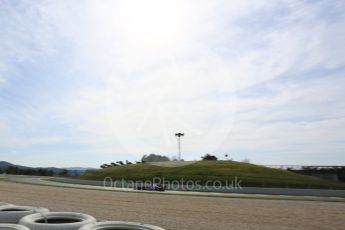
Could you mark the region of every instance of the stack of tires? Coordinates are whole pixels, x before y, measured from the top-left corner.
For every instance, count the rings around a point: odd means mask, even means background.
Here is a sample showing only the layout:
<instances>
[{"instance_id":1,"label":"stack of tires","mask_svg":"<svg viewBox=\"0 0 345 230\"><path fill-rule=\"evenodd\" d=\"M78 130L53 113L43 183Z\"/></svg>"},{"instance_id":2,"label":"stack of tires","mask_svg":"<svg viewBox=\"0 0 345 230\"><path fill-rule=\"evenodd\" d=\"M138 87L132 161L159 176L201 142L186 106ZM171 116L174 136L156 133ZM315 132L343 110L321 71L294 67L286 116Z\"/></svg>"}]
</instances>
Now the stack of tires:
<instances>
[{"instance_id":1,"label":"stack of tires","mask_svg":"<svg viewBox=\"0 0 345 230\"><path fill-rule=\"evenodd\" d=\"M104 230L114 229L131 230L165 230L156 226L132 222L116 221L107 221L99 222L93 217L87 214L71 212L51 212L45 208L29 206L21 206L0 202L0 230Z\"/></svg>"}]
</instances>

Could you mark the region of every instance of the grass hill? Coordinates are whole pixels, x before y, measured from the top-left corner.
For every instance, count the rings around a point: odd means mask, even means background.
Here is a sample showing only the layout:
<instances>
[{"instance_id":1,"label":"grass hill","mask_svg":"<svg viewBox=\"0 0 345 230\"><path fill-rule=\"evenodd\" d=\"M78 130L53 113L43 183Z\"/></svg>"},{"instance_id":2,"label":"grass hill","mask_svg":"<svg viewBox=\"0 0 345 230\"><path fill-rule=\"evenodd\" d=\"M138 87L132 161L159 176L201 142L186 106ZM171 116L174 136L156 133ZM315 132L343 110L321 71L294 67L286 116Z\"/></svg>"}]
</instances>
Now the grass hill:
<instances>
[{"instance_id":1,"label":"grass hill","mask_svg":"<svg viewBox=\"0 0 345 230\"><path fill-rule=\"evenodd\" d=\"M270 168L251 164L232 161L200 161L190 162L168 162L150 163L127 165L111 167L84 174L80 179L87 179L102 180L109 175L112 179L138 180L151 180L155 177L160 177L170 181L183 179L188 180L199 181L203 183L209 180L218 180L223 182L232 180L236 177L242 181L242 186L271 187L306 188L322 188L345 189L345 183L335 182L330 181L310 176L303 175L283 170Z\"/></svg>"}]
</instances>

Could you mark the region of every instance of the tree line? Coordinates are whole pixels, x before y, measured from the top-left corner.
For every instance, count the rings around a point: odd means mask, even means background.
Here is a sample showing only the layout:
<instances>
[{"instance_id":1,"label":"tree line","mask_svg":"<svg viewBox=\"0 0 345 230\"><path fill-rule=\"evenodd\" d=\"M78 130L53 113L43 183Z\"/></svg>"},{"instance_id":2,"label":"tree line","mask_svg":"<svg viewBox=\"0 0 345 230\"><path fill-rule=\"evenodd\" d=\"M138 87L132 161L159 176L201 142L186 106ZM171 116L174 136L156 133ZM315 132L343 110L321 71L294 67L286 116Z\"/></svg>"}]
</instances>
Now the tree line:
<instances>
[{"instance_id":1,"label":"tree line","mask_svg":"<svg viewBox=\"0 0 345 230\"><path fill-rule=\"evenodd\" d=\"M59 172L54 172L53 170L42 168L26 168L15 166L9 166L9 167L1 169L0 167L0 174L7 173L5 174L21 175L25 175L44 176L52 176L56 175L61 176L69 176L69 174L68 170L64 169Z\"/></svg>"},{"instance_id":2,"label":"tree line","mask_svg":"<svg viewBox=\"0 0 345 230\"><path fill-rule=\"evenodd\" d=\"M19 175L29 175L46 176L50 176L54 175L54 172L51 170L40 168L36 169L32 168L22 168L15 166L10 166L4 169L0 169L0 173L12 174Z\"/></svg>"},{"instance_id":3,"label":"tree line","mask_svg":"<svg viewBox=\"0 0 345 230\"><path fill-rule=\"evenodd\" d=\"M145 155L144 154L140 161L131 162L127 160L125 162L121 161L112 162L108 164L107 163L100 166L102 169L110 167L114 167L118 166L136 164L140 164L148 162L156 162L173 161L177 161L177 159L175 158L170 159L169 157L163 155L155 154L151 153L153 154ZM218 158L214 155L208 154L206 154L201 157L202 160L218 160Z\"/></svg>"}]
</instances>

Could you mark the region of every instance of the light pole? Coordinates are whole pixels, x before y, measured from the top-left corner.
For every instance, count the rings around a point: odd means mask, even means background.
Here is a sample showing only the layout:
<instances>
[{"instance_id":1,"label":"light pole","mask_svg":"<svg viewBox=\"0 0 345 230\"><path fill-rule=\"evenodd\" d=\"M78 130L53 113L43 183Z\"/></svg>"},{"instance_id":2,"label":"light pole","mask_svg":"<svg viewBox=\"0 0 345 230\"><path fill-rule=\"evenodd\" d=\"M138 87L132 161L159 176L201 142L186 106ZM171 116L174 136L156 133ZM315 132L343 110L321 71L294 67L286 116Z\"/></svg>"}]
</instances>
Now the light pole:
<instances>
[{"instance_id":1,"label":"light pole","mask_svg":"<svg viewBox=\"0 0 345 230\"><path fill-rule=\"evenodd\" d=\"M179 162L181 159L181 145L180 140L181 136L184 136L184 133L175 133L175 136L179 137L178 138L178 146L179 158Z\"/></svg>"}]
</instances>

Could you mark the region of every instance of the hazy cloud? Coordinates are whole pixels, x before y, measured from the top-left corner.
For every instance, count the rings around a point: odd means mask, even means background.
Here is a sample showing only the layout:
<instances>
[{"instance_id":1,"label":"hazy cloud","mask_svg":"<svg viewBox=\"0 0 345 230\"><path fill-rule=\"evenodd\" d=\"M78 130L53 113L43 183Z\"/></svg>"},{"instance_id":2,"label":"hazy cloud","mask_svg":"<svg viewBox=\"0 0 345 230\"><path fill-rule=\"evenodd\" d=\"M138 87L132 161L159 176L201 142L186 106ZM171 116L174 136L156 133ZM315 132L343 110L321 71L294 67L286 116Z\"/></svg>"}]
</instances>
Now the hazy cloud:
<instances>
[{"instance_id":1,"label":"hazy cloud","mask_svg":"<svg viewBox=\"0 0 345 230\"><path fill-rule=\"evenodd\" d=\"M3 138L0 144L0 156L5 156L8 151L17 151L15 156L29 152L40 155L48 150L39 145L48 146L50 154L43 155L42 162L48 162L67 152L73 153L90 159L75 164L99 164L109 157L135 159L144 154L153 152L173 155L176 150L176 140L173 134L178 131L187 133L182 143L185 159L196 159L205 152L220 154L229 153L239 160L246 157L260 163L311 163L334 164L345 160L341 153L344 149L344 122L345 108L343 98L345 50L345 32L344 3L340 1L320 1L313 3L298 1L241 1L153 1L78 1L34 2L22 1L17 4L5 1L0 7L1 16L0 25L0 101L3 105L0 118L0 136L12 137L12 141ZM95 160L95 155L103 157Z\"/></svg>"}]
</instances>

